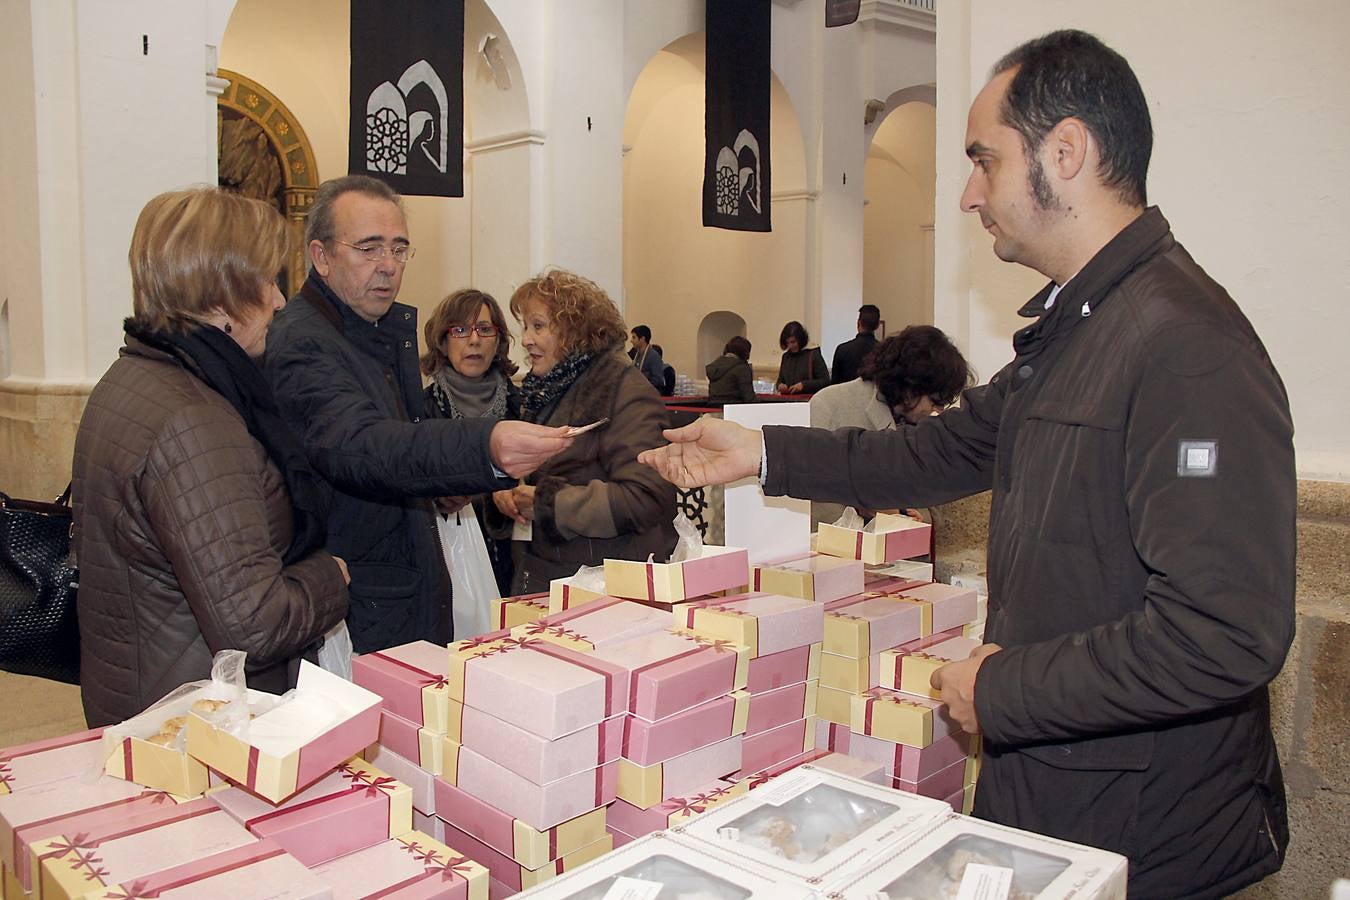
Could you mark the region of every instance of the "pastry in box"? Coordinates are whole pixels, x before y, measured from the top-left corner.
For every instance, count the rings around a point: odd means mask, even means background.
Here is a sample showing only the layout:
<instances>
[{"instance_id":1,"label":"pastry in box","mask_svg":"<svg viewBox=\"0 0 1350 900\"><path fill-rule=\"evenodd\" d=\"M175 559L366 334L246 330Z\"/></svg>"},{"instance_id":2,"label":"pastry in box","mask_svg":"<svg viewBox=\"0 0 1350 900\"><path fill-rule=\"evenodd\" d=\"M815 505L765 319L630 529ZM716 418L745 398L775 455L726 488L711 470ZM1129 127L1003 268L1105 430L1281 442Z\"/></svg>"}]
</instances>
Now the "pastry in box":
<instances>
[{"instance_id":1,"label":"pastry in box","mask_svg":"<svg viewBox=\"0 0 1350 900\"><path fill-rule=\"evenodd\" d=\"M705 546L698 549L698 555L680 562L663 563L610 559L604 560L606 592L611 596L653 602L674 603L706 596L721 591L738 589L746 585L749 571L748 554L744 548Z\"/></svg>"},{"instance_id":2,"label":"pastry in box","mask_svg":"<svg viewBox=\"0 0 1350 900\"><path fill-rule=\"evenodd\" d=\"M373 897L419 900L423 898L453 898L457 900L489 900L489 873L485 866L471 857L467 848L439 841L420 831L411 831L405 834L315 867L313 873L332 888L334 900L358 900Z\"/></svg>"},{"instance_id":3,"label":"pastry in box","mask_svg":"<svg viewBox=\"0 0 1350 900\"><path fill-rule=\"evenodd\" d=\"M439 775L442 770L442 734L417 725L387 710L382 710L380 715L379 744L392 750L433 775Z\"/></svg>"},{"instance_id":4,"label":"pastry in box","mask_svg":"<svg viewBox=\"0 0 1350 900\"><path fill-rule=\"evenodd\" d=\"M771 782L711 810L679 829L682 833L712 847L715 852L773 867L796 879L816 884L823 876L863 871L880 849L919 833L951 811L944 802L899 792L820 769L800 767L774 778Z\"/></svg>"},{"instance_id":5,"label":"pastry in box","mask_svg":"<svg viewBox=\"0 0 1350 900\"><path fill-rule=\"evenodd\" d=\"M1117 854L951 814L920 834L898 840L869 872L842 873L822 886L826 895L850 897L954 897L963 890L963 881L975 882L979 873L966 871L970 865L1012 869L1011 889L1004 895L1010 898L1036 898L1040 900L1123 900L1126 895L1127 860ZM973 883L964 890L976 890Z\"/></svg>"},{"instance_id":6,"label":"pastry in box","mask_svg":"<svg viewBox=\"0 0 1350 900\"><path fill-rule=\"evenodd\" d=\"M725 858L696 843L669 832L658 832L628 843L594 863L544 884L525 895L529 900L611 900L616 897L647 898L734 898L738 900L803 900L814 895L806 886L787 881L775 870L741 859Z\"/></svg>"},{"instance_id":7,"label":"pastry in box","mask_svg":"<svg viewBox=\"0 0 1350 900\"><path fill-rule=\"evenodd\" d=\"M648 766L641 766L626 759L619 759L617 798L638 809L648 809L673 796L695 793L700 786L742 768L742 736L736 735L714 743L692 750L668 760Z\"/></svg>"},{"instance_id":8,"label":"pastry in box","mask_svg":"<svg viewBox=\"0 0 1350 900\"><path fill-rule=\"evenodd\" d=\"M450 698L484 711L549 740L566 735L614 716L629 707L629 669L609 661L604 654L581 652L536 638L505 636L495 633L453 643L448 647Z\"/></svg>"},{"instance_id":9,"label":"pastry in box","mask_svg":"<svg viewBox=\"0 0 1350 900\"><path fill-rule=\"evenodd\" d=\"M802 718L746 738L743 749L743 768L735 774L737 778L756 773L804 753L814 750L815 732L814 718Z\"/></svg>"},{"instance_id":10,"label":"pastry in box","mask_svg":"<svg viewBox=\"0 0 1350 900\"><path fill-rule=\"evenodd\" d=\"M305 900L331 900L333 893L330 887L275 842L259 841L178 865L86 896L100 900L140 900L147 897L162 900Z\"/></svg>"},{"instance_id":11,"label":"pastry in box","mask_svg":"<svg viewBox=\"0 0 1350 900\"><path fill-rule=\"evenodd\" d=\"M823 605L799 598L762 593L735 595L713 600L691 601L674 610L674 624L706 638L727 640L748 647L751 659L821 641L823 634Z\"/></svg>"},{"instance_id":12,"label":"pastry in box","mask_svg":"<svg viewBox=\"0 0 1350 900\"><path fill-rule=\"evenodd\" d=\"M981 643L977 640L962 635L939 640L925 639L882 651L881 656L879 686L941 700L941 692L931 687L931 677L940 668L952 662L966 659Z\"/></svg>"},{"instance_id":13,"label":"pastry in box","mask_svg":"<svg viewBox=\"0 0 1350 900\"><path fill-rule=\"evenodd\" d=\"M617 829L635 838L682 824L743 793L749 788L746 783L725 784L719 779L712 779L696 788L682 795L669 798L645 809L618 800L610 807L607 824L611 828Z\"/></svg>"},{"instance_id":14,"label":"pastry in box","mask_svg":"<svg viewBox=\"0 0 1350 900\"><path fill-rule=\"evenodd\" d=\"M460 711L459 719L449 735L437 739L463 745L491 758L500 765L537 784L545 784L616 760L620 757L626 716L617 715L567 735L552 739L543 738L480 710L456 704Z\"/></svg>"},{"instance_id":15,"label":"pastry in box","mask_svg":"<svg viewBox=\"0 0 1350 900\"><path fill-rule=\"evenodd\" d=\"M802 718L813 717L815 713L818 681L811 681L792 684L756 695L750 695L746 735L750 737Z\"/></svg>"},{"instance_id":16,"label":"pastry in box","mask_svg":"<svg viewBox=\"0 0 1350 900\"><path fill-rule=\"evenodd\" d=\"M901 693L882 688L875 688L864 694L851 697L851 727L854 732L918 748L927 747L938 739L961 729L951 718L944 704L926 697Z\"/></svg>"},{"instance_id":17,"label":"pastry in box","mask_svg":"<svg viewBox=\"0 0 1350 900\"><path fill-rule=\"evenodd\" d=\"M491 804L537 830L544 831L613 801L616 796L618 761L612 762L541 785L524 779L482 754L446 739L445 770L439 777L467 793Z\"/></svg>"},{"instance_id":18,"label":"pastry in box","mask_svg":"<svg viewBox=\"0 0 1350 900\"><path fill-rule=\"evenodd\" d=\"M79 813L117 807L148 794L161 798L160 804L171 802L171 798L159 792L152 792L137 784L103 775L91 778L86 771L69 773L71 777L33 786L13 794L0 795L0 859L9 871L21 874L26 871L23 848L31 844L27 836L52 836L42 832L42 822ZM30 889L30 878L23 877L25 891ZM96 755L90 769L97 772L98 760Z\"/></svg>"},{"instance_id":19,"label":"pastry in box","mask_svg":"<svg viewBox=\"0 0 1350 900\"><path fill-rule=\"evenodd\" d=\"M296 689L280 697L249 690L247 710L236 708L240 700L213 711L199 711L195 703L188 715L186 730L187 753L235 782L274 803L282 801L332 771L339 764L357 755L378 739L380 724L379 696L305 661L301 661Z\"/></svg>"},{"instance_id":20,"label":"pastry in box","mask_svg":"<svg viewBox=\"0 0 1350 900\"><path fill-rule=\"evenodd\" d=\"M606 832L607 807L599 807L547 829L536 829L487 802L473 796L442 779L437 779L436 788L438 814L436 818L452 825L527 869L536 870L559 858L568 856L601 840Z\"/></svg>"},{"instance_id":21,"label":"pastry in box","mask_svg":"<svg viewBox=\"0 0 1350 900\"><path fill-rule=\"evenodd\" d=\"M535 869L529 869L447 822L445 826L447 841L487 867L491 877L512 891L519 891L541 884L587 863L609 852L613 846L613 837L606 831L593 843L556 858Z\"/></svg>"},{"instance_id":22,"label":"pastry in box","mask_svg":"<svg viewBox=\"0 0 1350 900\"><path fill-rule=\"evenodd\" d=\"M492 598L490 610L490 621L497 629L508 630L516 626L537 621L550 612L548 594L538 593L505 598Z\"/></svg>"},{"instance_id":23,"label":"pastry in box","mask_svg":"<svg viewBox=\"0 0 1350 900\"><path fill-rule=\"evenodd\" d=\"M823 652L858 659L864 659L883 650L932 634L931 622L925 620L926 606L916 600L868 591L861 595L825 604Z\"/></svg>"},{"instance_id":24,"label":"pastry in box","mask_svg":"<svg viewBox=\"0 0 1350 900\"><path fill-rule=\"evenodd\" d=\"M446 733L449 713L449 700L447 680L447 662L445 648L427 641L419 641L397 647L354 657L352 661L352 681L382 697L384 709L434 732Z\"/></svg>"},{"instance_id":25,"label":"pastry in box","mask_svg":"<svg viewBox=\"0 0 1350 900\"><path fill-rule=\"evenodd\" d=\"M875 565L929 554L931 547L931 525L906 516L880 513L863 529L845 528L835 525L822 523L818 526L816 552Z\"/></svg>"},{"instance_id":26,"label":"pastry in box","mask_svg":"<svg viewBox=\"0 0 1350 900\"><path fill-rule=\"evenodd\" d=\"M65 779L77 774L95 770L104 758L101 738L103 729L95 729L70 735L0 749L0 795L10 794L27 788Z\"/></svg>"},{"instance_id":27,"label":"pastry in box","mask_svg":"<svg viewBox=\"0 0 1350 900\"><path fill-rule=\"evenodd\" d=\"M650 633L665 630L670 627L669 614L642 604L611 597L601 597L586 606L547 616L534 623L518 626L511 631L517 636L537 637L585 652Z\"/></svg>"},{"instance_id":28,"label":"pastry in box","mask_svg":"<svg viewBox=\"0 0 1350 900\"><path fill-rule=\"evenodd\" d=\"M750 590L801 598L817 602L828 602L860 593L864 590L864 567L861 562L828 555L814 554L804 558L778 563L753 565Z\"/></svg>"},{"instance_id":29,"label":"pastry in box","mask_svg":"<svg viewBox=\"0 0 1350 900\"><path fill-rule=\"evenodd\" d=\"M260 839L272 839L309 868L412 830L412 789L358 757L341 764L336 771L278 806L269 803L236 786L222 786L212 789L207 796Z\"/></svg>"},{"instance_id":30,"label":"pastry in box","mask_svg":"<svg viewBox=\"0 0 1350 900\"><path fill-rule=\"evenodd\" d=\"M662 719L650 721L634 716L625 717L622 757L642 766L649 766L672 758L731 736L745 733L750 696L742 691L736 691Z\"/></svg>"},{"instance_id":31,"label":"pastry in box","mask_svg":"<svg viewBox=\"0 0 1350 900\"><path fill-rule=\"evenodd\" d=\"M753 695L791 684L818 678L822 643L813 643L808 646L797 647L772 654L757 657L749 661L745 690Z\"/></svg>"},{"instance_id":32,"label":"pastry in box","mask_svg":"<svg viewBox=\"0 0 1350 900\"><path fill-rule=\"evenodd\" d=\"M595 651L594 658L623 670L624 707L640 718L656 721L744 687L747 679L749 652L746 647L723 640L709 640L678 628L646 635Z\"/></svg>"}]
</instances>

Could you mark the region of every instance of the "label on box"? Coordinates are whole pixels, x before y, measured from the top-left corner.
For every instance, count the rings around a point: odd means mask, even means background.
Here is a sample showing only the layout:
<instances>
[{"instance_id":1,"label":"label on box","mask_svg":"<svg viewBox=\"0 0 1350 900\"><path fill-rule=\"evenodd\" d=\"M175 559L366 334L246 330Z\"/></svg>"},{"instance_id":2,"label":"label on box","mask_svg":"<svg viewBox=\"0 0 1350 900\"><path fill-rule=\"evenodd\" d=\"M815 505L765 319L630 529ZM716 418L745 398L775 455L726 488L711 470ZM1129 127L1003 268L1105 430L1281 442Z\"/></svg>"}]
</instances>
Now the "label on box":
<instances>
[{"instance_id":1,"label":"label on box","mask_svg":"<svg viewBox=\"0 0 1350 900\"><path fill-rule=\"evenodd\" d=\"M657 900L665 884L626 876L619 876L605 894L602 900Z\"/></svg>"},{"instance_id":2,"label":"label on box","mask_svg":"<svg viewBox=\"0 0 1350 900\"><path fill-rule=\"evenodd\" d=\"M1011 868L974 863L966 864L956 900L1008 900L1015 871Z\"/></svg>"},{"instance_id":3,"label":"label on box","mask_svg":"<svg viewBox=\"0 0 1350 900\"><path fill-rule=\"evenodd\" d=\"M816 786L817 782L812 779L806 778L804 779L780 779L774 782L773 786L766 791L761 791L757 796L765 805L780 806L805 793Z\"/></svg>"}]
</instances>

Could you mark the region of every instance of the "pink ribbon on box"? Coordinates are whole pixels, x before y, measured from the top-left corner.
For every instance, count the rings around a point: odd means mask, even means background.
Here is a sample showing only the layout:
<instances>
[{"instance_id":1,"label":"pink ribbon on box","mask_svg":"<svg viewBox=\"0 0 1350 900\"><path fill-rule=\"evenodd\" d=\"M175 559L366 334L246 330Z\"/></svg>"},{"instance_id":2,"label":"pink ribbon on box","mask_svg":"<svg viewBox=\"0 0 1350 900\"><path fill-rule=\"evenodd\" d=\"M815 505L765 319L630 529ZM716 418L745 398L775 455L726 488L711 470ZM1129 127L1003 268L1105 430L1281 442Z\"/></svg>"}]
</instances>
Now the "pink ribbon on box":
<instances>
[{"instance_id":1,"label":"pink ribbon on box","mask_svg":"<svg viewBox=\"0 0 1350 900\"><path fill-rule=\"evenodd\" d=\"M548 625L541 622L537 622L527 625L524 632L527 636L546 635L568 638L580 641L586 641L586 638L576 631L559 625Z\"/></svg>"},{"instance_id":2,"label":"pink ribbon on box","mask_svg":"<svg viewBox=\"0 0 1350 900\"><path fill-rule=\"evenodd\" d=\"M28 823L14 830L13 837L14 858L18 859L22 854L24 844L28 842L28 834L34 829L39 829L73 814L67 813ZM121 799L97 805L81 811L81 813L96 812L129 804L140 800L148 795L154 798L150 801L157 806L169 801L168 795L162 792L147 791L134 797ZM80 833L69 839L73 842L81 842L88 839L87 833ZM38 858L42 859L62 855L54 851Z\"/></svg>"},{"instance_id":3,"label":"pink ribbon on box","mask_svg":"<svg viewBox=\"0 0 1350 900\"><path fill-rule=\"evenodd\" d=\"M122 747L125 777L129 781L134 781L133 772L133 754L132 737L125 737L122 742Z\"/></svg>"},{"instance_id":4,"label":"pink ribbon on box","mask_svg":"<svg viewBox=\"0 0 1350 900\"><path fill-rule=\"evenodd\" d=\"M761 591L761 567L755 566L753 572L753 583L752 590L757 591Z\"/></svg>"},{"instance_id":5,"label":"pink ribbon on box","mask_svg":"<svg viewBox=\"0 0 1350 900\"><path fill-rule=\"evenodd\" d=\"M647 593L647 598L649 602L657 602L654 593L654 571L652 563L645 563L645 570Z\"/></svg>"},{"instance_id":6,"label":"pink ribbon on box","mask_svg":"<svg viewBox=\"0 0 1350 900\"><path fill-rule=\"evenodd\" d=\"M566 609L562 612L547 616L540 623L554 626L596 613L601 610L626 602L620 598L607 597L572 609ZM563 587L567 590L567 586Z\"/></svg>"},{"instance_id":7,"label":"pink ribbon on box","mask_svg":"<svg viewBox=\"0 0 1350 900\"><path fill-rule=\"evenodd\" d=\"M425 847L415 841L405 841L400 838L400 843L404 850L425 866L423 872L367 896L367 900L390 896L408 887L430 879L438 879L444 882L451 883L457 880L468 881L466 873L472 871L473 861L462 856L441 860L436 849L431 847Z\"/></svg>"},{"instance_id":8,"label":"pink ribbon on box","mask_svg":"<svg viewBox=\"0 0 1350 900\"><path fill-rule=\"evenodd\" d=\"M13 774L11 769L8 765L6 761L0 760L0 786L8 787L14 783Z\"/></svg>"},{"instance_id":9,"label":"pink ribbon on box","mask_svg":"<svg viewBox=\"0 0 1350 900\"><path fill-rule=\"evenodd\" d=\"M103 895L106 900L156 900L162 893L173 890L247 866L283 855L286 851L279 846L273 845L259 853L253 853L183 878L156 885L153 876L134 881L128 885L116 887L114 891Z\"/></svg>"},{"instance_id":10,"label":"pink ribbon on box","mask_svg":"<svg viewBox=\"0 0 1350 900\"><path fill-rule=\"evenodd\" d=\"M80 732L62 739L56 739L38 742L36 746L22 752L13 752L14 747L8 752L0 753L0 763L6 763L27 756L64 748L78 744L101 739L103 729L99 728L88 732Z\"/></svg>"},{"instance_id":11,"label":"pink ribbon on box","mask_svg":"<svg viewBox=\"0 0 1350 900\"><path fill-rule=\"evenodd\" d=\"M639 677L649 671L661 666L687 658L708 649L712 649L716 652L724 652L720 649L712 645L716 643L723 644L729 646L729 642L710 642L700 638L696 640L697 646L669 657L662 658L632 669L630 673L630 680L629 701L630 707L636 704ZM626 728L624 742L625 753L628 746L628 732Z\"/></svg>"},{"instance_id":12,"label":"pink ribbon on box","mask_svg":"<svg viewBox=\"0 0 1350 900\"><path fill-rule=\"evenodd\" d=\"M864 535L861 529L857 534L855 548L855 559L862 560Z\"/></svg>"},{"instance_id":13,"label":"pink ribbon on box","mask_svg":"<svg viewBox=\"0 0 1350 900\"><path fill-rule=\"evenodd\" d=\"M399 783L390 776L367 783L356 784L344 790L312 799L284 808L273 810L245 821L243 825L251 830L255 825L302 810L334 802L356 794L363 794L367 796L384 796L386 800L386 814L388 813L389 799L393 789ZM389 793L383 789L388 787Z\"/></svg>"},{"instance_id":14,"label":"pink ribbon on box","mask_svg":"<svg viewBox=\"0 0 1350 900\"><path fill-rule=\"evenodd\" d=\"M679 815L694 815L704 812L707 808L709 797L705 794L701 793L689 798L672 798L663 802L660 806L661 811L667 814L667 821Z\"/></svg>"},{"instance_id":15,"label":"pink ribbon on box","mask_svg":"<svg viewBox=\"0 0 1350 900\"><path fill-rule=\"evenodd\" d=\"M401 782L390 776L384 776L372 777L371 773L354 768L347 763L343 763L337 767L336 771L353 783L353 787L366 787L369 793L372 788L386 791L391 795Z\"/></svg>"},{"instance_id":16,"label":"pink ribbon on box","mask_svg":"<svg viewBox=\"0 0 1350 900\"><path fill-rule=\"evenodd\" d=\"M559 652L563 649L540 640L518 639L514 649L525 648L577 666L599 675L603 678L605 695L604 703L605 717L607 718L615 713L614 680L617 675L598 666L589 664L580 659L565 655Z\"/></svg>"},{"instance_id":17,"label":"pink ribbon on box","mask_svg":"<svg viewBox=\"0 0 1350 900\"><path fill-rule=\"evenodd\" d=\"M420 687L430 687L438 689L446 687L448 683L447 676L430 672L388 655L381 652L373 652L367 655L375 657L419 675L423 680L418 683Z\"/></svg>"}]
</instances>

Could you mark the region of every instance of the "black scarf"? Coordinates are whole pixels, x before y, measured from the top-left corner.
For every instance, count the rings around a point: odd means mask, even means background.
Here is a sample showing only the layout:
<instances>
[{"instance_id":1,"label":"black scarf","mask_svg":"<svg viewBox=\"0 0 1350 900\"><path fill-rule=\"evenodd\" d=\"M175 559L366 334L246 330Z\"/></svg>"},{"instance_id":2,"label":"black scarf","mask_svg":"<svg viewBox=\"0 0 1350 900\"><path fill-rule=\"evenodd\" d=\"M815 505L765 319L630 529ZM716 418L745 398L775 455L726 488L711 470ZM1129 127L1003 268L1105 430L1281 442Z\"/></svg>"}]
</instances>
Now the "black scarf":
<instances>
[{"instance_id":1,"label":"black scarf","mask_svg":"<svg viewBox=\"0 0 1350 900\"><path fill-rule=\"evenodd\" d=\"M523 379L521 387L521 400L522 418L529 422L538 422L542 411L552 406L586 370L594 358L594 354L587 352L571 353L559 362L543 376L537 376L532 372Z\"/></svg>"},{"instance_id":2,"label":"black scarf","mask_svg":"<svg viewBox=\"0 0 1350 900\"><path fill-rule=\"evenodd\" d=\"M292 565L325 545L328 509L327 486L309 464L301 444L279 412L269 385L260 369L235 341L214 326L201 326L188 333L152 330L129 317L124 323L126 333L142 343L183 360L214 390L229 402L242 417L250 434L257 440L283 475L292 507L293 533L291 544L283 556L283 564Z\"/></svg>"}]
</instances>

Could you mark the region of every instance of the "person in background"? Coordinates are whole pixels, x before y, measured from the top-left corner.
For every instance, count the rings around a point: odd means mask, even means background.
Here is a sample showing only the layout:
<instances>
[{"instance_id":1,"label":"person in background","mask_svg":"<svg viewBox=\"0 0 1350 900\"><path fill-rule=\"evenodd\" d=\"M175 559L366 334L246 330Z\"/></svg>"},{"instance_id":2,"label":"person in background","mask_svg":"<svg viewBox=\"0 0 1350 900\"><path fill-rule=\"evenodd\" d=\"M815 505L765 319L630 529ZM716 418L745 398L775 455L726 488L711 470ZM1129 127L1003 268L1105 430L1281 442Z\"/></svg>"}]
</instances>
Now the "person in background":
<instances>
[{"instance_id":1,"label":"person in background","mask_svg":"<svg viewBox=\"0 0 1350 900\"><path fill-rule=\"evenodd\" d=\"M519 367L510 359L511 335L499 304L490 294L468 287L450 294L441 302L424 325L426 351L421 358L422 373L430 379L426 389L428 417L446 419L471 418L520 419L520 391L511 379ZM470 502L481 526L500 596L509 596L512 570L510 544L512 525L486 494L438 498L436 504L441 515L449 515Z\"/></svg>"},{"instance_id":2,"label":"person in background","mask_svg":"<svg viewBox=\"0 0 1350 900\"><path fill-rule=\"evenodd\" d=\"M677 374L674 368L668 363L664 361L664 352L662 346L657 344L652 344L651 347L662 359L662 385L657 388L661 396L673 396L677 379Z\"/></svg>"},{"instance_id":3,"label":"person in background","mask_svg":"<svg viewBox=\"0 0 1350 900\"><path fill-rule=\"evenodd\" d=\"M831 383L837 385L851 381L858 376L861 367L867 356L876 348L878 343L875 333L880 325L880 309L874 304L865 304L859 308L857 323L857 335L852 339L837 346L833 358L831 368Z\"/></svg>"},{"instance_id":4,"label":"person in background","mask_svg":"<svg viewBox=\"0 0 1350 900\"><path fill-rule=\"evenodd\" d=\"M630 333L631 348L630 357L636 366L659 393L664 387L664 362L659 348L652 345L652 332L647 325L636 325Z\"/></svg>"},{"instance_id":5,"label":"person in background","mask_svg":"<svg viewBox=\"0 0 1350 900\"><path fill-rule=\"evenodd\" d=\"M814 393L830 383L830 373L819 348L808 348L809 335L799 321L787 322L780 335L779 345L783 351L777 381L777 391L781 394L791 394Z\"/></svg>"},{"instance_id":6,"label":"person in background","mask_svg":"<svg viewBox=\"0 0 1350 900\"><path fill-rule=\"evenodd\" d=\"M325 551L326 490L279 411L256 360L264 350L269 323L284 301L274 281L288 255L286 222L270 205L212 188L165 193L148 202L136 222L129 254L134 305L121 354L93 389L78 428L73 465L75 548L82 576L78 597L82 663L82 699L89 727L106 726L134 716L184 682L209 678L214 652L231 648L245 651L249 686L280 694L293 687L299 658L347 614L346 566Z\"/></svg>"},{"instance_id":7,"label":"person in background","mask_svg":"<svg viewBox=\"0 0 1350 900\"><path fill-rule=\"evenodd\" d=\"M512 594L547 591L551 579L573 575L579 566L598 566L607 558L666 560L674 547L675 490L667 481L635 459L640 451L660 445L668 414L658 395L622 353L625 327L619 312L605 292L592 281L564 270L550 270L523 283L512 296L509 308L523 326L522 342L531 367L522 384L522 415L526 420L556 426L583 426L607 419L607 423L576 437L573 444L514 489L493 495L502 512L528 528L528 538L518 544Z\"/></svg>"},{"instance_id":8,"label":"person in background","mask_svg":"<svg viewBox=\"0 0 1350 900\"><path fill-rule=\"evenodd\" d=\"M709 379L708 398L711 403L748 403L757 400L753 385L753 371L749 361L752 344L747 338L737 335L728 341L721 356L707 364L705 371Z\"/></svg>"}]
</instances>

